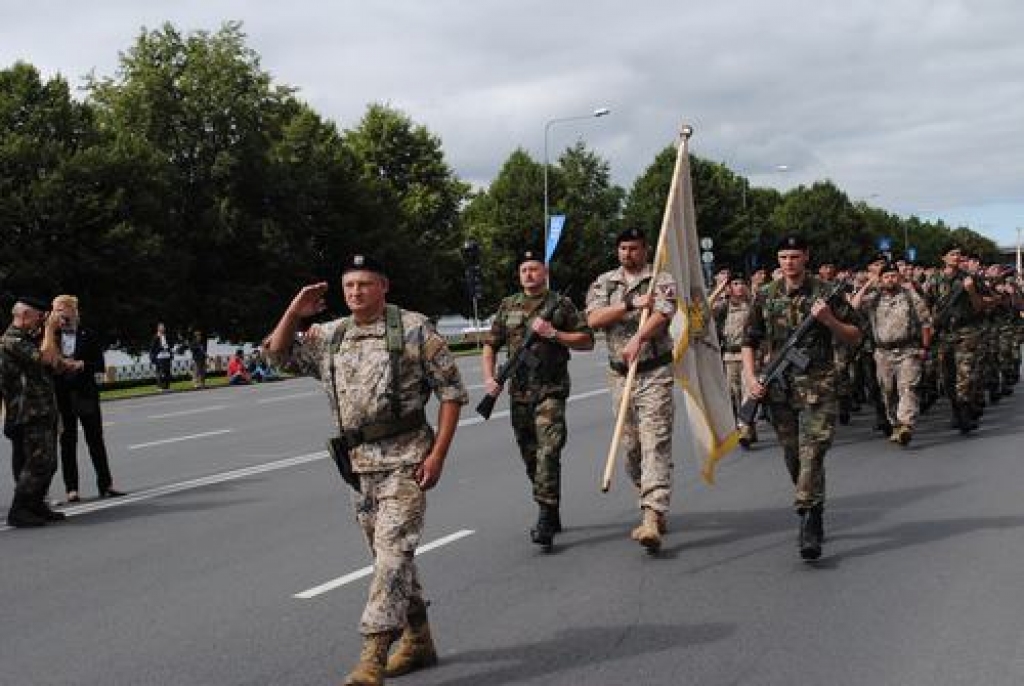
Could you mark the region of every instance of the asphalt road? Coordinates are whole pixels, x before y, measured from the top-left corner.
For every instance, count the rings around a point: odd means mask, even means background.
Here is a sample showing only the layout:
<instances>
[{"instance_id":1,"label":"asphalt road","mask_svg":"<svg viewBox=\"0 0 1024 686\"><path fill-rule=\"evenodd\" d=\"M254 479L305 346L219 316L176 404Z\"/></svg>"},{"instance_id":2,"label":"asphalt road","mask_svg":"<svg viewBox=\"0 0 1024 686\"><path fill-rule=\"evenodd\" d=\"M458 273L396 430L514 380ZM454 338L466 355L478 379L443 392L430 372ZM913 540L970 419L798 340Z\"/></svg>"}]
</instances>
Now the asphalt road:
<instances>
[{"instance_id":1,"label":"asphalt road","mask_svg":"<svg viewBox=\"0 0 1024 686\"><path fill-rule=\"evenodd\" d=\"M693 459L677 454L675 493L665 546L659 557L647 556L627 535L637 519L635 498L618 469L610 494L598 489L613 415L604 383L602 353L573 358L574 398L569 407L570 440L564 455L564 532L552 554L540 554L526 536L535 512L505 413L481 423L471 409L481 393L476 359L461 360L474 404L467 408L441 483L430 495L423 549L418 557L442 664L393 683L469 685L474 684L925 685L1018 686L1024 682L1024 431L1020 393L991 408L977 434L964 438L945 428L944 405L925 418L912 446L903 451L872 433L867 412L842 428L830 456L825 558L811 566L798 560L790 489L778 450L766 429L757 449L723 459L715 487L701 483ZM67 509L69 521L39 530L0 529L0 685L338 684L358 653L357 621L365 599L369 557L351 516L348 495L322 450L328 428L327 401L313 380L110 402L103 407L114 477L129 498L95 501L91 466L80 444L84 503ZM9 487L0 497L5 512L10 499ZM64 492L58 474L51 494Z\"/></svg>"}]
</instances>

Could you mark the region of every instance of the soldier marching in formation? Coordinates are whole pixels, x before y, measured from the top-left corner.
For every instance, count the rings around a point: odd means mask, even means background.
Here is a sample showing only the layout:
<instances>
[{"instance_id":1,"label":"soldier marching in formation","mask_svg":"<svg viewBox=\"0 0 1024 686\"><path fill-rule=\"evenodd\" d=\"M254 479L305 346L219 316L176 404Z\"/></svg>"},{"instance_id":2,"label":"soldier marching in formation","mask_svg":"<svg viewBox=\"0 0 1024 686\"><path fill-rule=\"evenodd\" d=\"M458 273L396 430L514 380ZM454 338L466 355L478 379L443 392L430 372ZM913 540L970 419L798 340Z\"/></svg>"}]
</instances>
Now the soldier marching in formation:
<instances>
[{"instance_id":1,"label":"soldier marching in formation","mask_svg":"<svg viewBox=\"0 0 1024 686\"><path fill-rule=\"evenodd\" d=\"M555 534L561 532L560 497L561 451L566 441L565 409L571 386L568 368L570 350L591 350L594 346L594 337L583 316L569 298L547 289L548 272L538 252L526 251L519 260L518 275L522 291L502 299L483 347L481 359L485 391L491 395L501 392L501 385L495 380L497 352L507 344L510 358L522 347L529 331L536 332L538 340L530 344L529 357L512 372L509 392L511 424L539 510L537 522L531 533L531 541L549 550ZM539 316L542 311L552 313L545 318Z\"/></svg>"},{"instance_id":2,"label":"soldier marching in formation","mask_svg":"<svg viewBox=\"0 0 1024 686\"><path fill-rule=\"evenodd\" d=\"M709 299L719 335L723 362L734 413L738 411L748 393L744 382L742 362L742 352L743 331L749 313L752 297L748 286L741 273L725 271L716 276L717 285ZM739 428L741 433L739 441L744 448L749 448L757 440L756 425L741 424Z\"/></svg>"}]
</instances>

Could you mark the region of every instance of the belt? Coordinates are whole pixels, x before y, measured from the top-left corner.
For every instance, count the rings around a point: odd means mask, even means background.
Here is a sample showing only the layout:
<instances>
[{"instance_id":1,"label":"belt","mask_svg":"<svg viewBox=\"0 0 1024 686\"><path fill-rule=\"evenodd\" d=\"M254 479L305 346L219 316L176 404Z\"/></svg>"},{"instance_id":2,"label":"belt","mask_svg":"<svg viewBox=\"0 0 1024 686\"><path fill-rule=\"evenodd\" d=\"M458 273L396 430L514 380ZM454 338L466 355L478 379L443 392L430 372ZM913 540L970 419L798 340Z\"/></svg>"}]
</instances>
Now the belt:
<instances>
[{"instance_id":1,"label":"belt","mask_svg":"<svg viewBox=\"0 0 1024 686\"><path fill-rule=\"evenodd\" d=\"M371 423L357 429L345 430L341 431L341 436L350 449L366 443L376 442L420 429L426 425L426 416L424 410L420 409L408 415L390 421L376 422Z\"/></svg>"},{"instance_id":2,"label":"belt","mask_svg":"<svg viewBox=\"0 0 1024 686\"><path fill-rule=\"evenodd\" d=\"M878 349L888 350L906 347L921 347L915 345L913 339L903 339L903 340L887 343L875 342L875 347Z\"/></svg>"},{"instance_id":3,"label":"belt","mask_svg":"<svg viewBox=\"0 0 1024 686\"><path fill-rule=\"evenodd\" d=\"M672 351L667 351L655 357L638 363L637 368L638 373L648 372L671 363L673 359ZM609 359L609 366L612 371L623 376L628 373L628 367L625 363L615 360Z\"/></svg>"}]
</instances>

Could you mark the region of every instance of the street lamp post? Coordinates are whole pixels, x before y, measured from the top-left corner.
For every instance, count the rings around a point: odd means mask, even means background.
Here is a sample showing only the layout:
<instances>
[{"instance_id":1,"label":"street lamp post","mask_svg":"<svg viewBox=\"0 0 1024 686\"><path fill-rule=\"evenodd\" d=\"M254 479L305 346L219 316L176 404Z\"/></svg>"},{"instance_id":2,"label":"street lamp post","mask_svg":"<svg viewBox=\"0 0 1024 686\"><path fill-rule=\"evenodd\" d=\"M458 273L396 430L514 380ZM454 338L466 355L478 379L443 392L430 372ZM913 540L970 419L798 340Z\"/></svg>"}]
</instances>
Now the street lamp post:
<instances>
[{"instance_id":1,"label":"street lamp post","mask_svg":"<svg viewBox=\"0 0 1024 686\"><path fill-rule=\"evenodd\" d=\"M587 120L604 116L610 114L610 108L602 107L594 110L591 114L578 116L551 119L546 122L544 128L544 166L543 170L544 210L544 229L543 233L544 241L543 249L546 253L549 237L550 226L548 173L549 161L549 134L551 126L558 123Z\"/></svg>"}]
</instances>

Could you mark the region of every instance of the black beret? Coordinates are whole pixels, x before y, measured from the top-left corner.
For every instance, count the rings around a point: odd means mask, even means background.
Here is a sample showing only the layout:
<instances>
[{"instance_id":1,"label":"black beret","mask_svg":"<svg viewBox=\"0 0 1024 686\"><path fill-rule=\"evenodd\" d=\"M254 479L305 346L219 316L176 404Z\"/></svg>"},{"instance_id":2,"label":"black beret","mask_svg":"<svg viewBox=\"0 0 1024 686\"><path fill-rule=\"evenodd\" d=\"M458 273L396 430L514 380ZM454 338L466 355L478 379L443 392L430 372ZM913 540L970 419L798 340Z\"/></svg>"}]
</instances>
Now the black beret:
<instances>
[{"instance_id":1,"label":"black beret","mask_svg":"<svg viewBox=\"0 0 1024 686\"><path fill-rule=\"evenodd\" d=\"M343 265L341 271L342 275L352 271L368 271L376 273L382 276L386 276L383 264L377 260L369 256L362 254L354 254L347 259Z\"/></svg>"},{"instance_id":2,"label":"black beret","mask_svg":"<svg viewBox=\"0 0 1024 686\"><path fill-rule=\"evenodd\" d=\"M963 253L963 248L961 244L955 240L951 240L946 243L943 247L941 253L943 256L954 250L959 250Z\"/></svg>"},{"instance_id":3,"label":"black beret","mask_svg":"<svg viewBox=\"0 0 1024 686\"><path fill-rule=\"evenodd\" d=\"M639 229L633 228L628 228L619 233L616 239L616 246L625 241L634 241L638 240L646 243L646 236Z\"/></svg>"},{"instance_id":4,"label":"black beret","mask_svg":"<svg viewBox=\"0 0 1024 686\"><path fill-rule=\"evenodd\" d=\"M36 296L28 295L21 295L23 296L18 296L16 302L20 303L40 312L46 312L51 310L51 306L50 301Z\"/></svg>"},{"instance_id":5,"label":"black beret","mask_svg":"<svg viewBox=\"0 0 1024 686\"><path fill-rule=\"evenodd\" d=\"M544 263L542 252L535 250L524 250L518 257L517 262L517 266L521 265L526 262L535 261Z\"/></svg>"},{"instance_id":6,"label":"black beret","mask_svg":"<svg viewBox=\"0 0 1024 686\"><path fill-rule=\"evenodd\" d=\"M896 262L889 260L884 260L879 273L882 274L889 272L899 272L899 267Z\"/></svg>"},{"instance_id":7,"label":"black beret","mask_svg":"<svg viewBox=\"0 0 1024 686\"><path fill-rule=\"evenodd\" d=\"M804 238L798 235L792 234L782 237L777 246L777 251L790 250L797 250L804 251L808 250L808 245Z\"/></svg>"}]
</instances>

